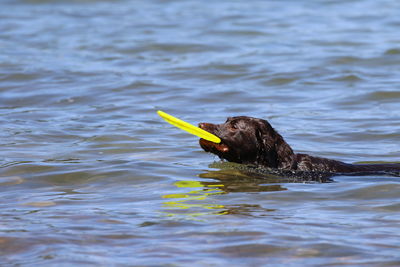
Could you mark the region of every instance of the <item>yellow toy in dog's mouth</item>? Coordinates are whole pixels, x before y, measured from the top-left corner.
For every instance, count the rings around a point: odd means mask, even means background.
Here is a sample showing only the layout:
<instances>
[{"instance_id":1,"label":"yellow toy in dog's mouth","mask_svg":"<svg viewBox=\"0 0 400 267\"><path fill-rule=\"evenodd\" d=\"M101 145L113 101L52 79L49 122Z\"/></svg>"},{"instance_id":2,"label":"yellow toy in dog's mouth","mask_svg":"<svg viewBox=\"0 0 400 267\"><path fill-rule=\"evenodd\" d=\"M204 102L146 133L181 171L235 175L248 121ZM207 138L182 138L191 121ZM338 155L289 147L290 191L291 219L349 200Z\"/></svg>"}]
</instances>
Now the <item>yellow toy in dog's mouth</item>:
<instances>
[{"instance_id":1,"label":"yellow toy in dog's mouth","mask_svg":"<svg viewBox=\"0 0 400 267\"><path fill-rule=\"evenodd\" d=\"M202 129L184 121L170 115L160 110L156 113L160 116L166 121L171 124L181 129L199 137L206 140L216 143L220 143L221 139L218 137Z\"/></svg>"}]
</instances>

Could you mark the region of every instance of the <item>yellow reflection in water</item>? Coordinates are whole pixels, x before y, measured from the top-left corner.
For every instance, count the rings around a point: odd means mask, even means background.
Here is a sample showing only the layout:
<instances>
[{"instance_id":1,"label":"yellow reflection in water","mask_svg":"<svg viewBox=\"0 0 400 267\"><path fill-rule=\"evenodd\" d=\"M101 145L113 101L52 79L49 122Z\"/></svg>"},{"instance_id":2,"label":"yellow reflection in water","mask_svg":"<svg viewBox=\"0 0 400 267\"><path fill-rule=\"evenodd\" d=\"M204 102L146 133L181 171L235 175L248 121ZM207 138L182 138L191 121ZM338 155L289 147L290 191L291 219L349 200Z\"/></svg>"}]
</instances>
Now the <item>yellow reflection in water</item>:
<instances>
[{"instance_id":1,"label":"yellow reflection in water","mask_svg":"<svg viewBox=\"0 0 400 267\"><path fill-rule=\"evenodd\" d=\"M161 197L166 200L163 203L167 216L175 217L182 216L190 218L207 215L216 215L239 214L250 215L255 212L262 213L274 211L273 209L265 208L250 199L251 203L239 203L223 205L219 204L223 201L229 201L229 198L224 199L216 196L231 193L254 193L283 191L288 190L277 182L277 178L273 175L257 174L248 171L240 165L238 166L242 169L232 168L228 164L228 169L214 170L199 174L200 178L212 179L216 181L178 181L173 184L179 189L179 193L167 194Z\"/></svg>"},{"instance_id":2,"label":"yellow reflection in water","mask_svg":"<svg viewBox=\"0 0 400 267\"><path fill-rule=\"evenodd\" d=\"M163 195L162 198L171 200L162 203L164 207L175 209L174 212L168 212L167 215L170 216L176 216L179 214L178 210L188 210L190 209L194 211L189 213L185 212L185 216L195 217L204 215L212 213L213 214L224 214L223 211L218 212L217 210L222 210L225 208L223 205L215 204L207 201L210 196L220 195L225 193L222 189L225 185L217 183L212 183L208 182L207 184L197 181L178 181L173 184L179 188L184 188L189 190L188 192ZM204 212L199 212L198 209L203 210L213 210L211 213L210 211Z\"/></svg>"}]
</instances>

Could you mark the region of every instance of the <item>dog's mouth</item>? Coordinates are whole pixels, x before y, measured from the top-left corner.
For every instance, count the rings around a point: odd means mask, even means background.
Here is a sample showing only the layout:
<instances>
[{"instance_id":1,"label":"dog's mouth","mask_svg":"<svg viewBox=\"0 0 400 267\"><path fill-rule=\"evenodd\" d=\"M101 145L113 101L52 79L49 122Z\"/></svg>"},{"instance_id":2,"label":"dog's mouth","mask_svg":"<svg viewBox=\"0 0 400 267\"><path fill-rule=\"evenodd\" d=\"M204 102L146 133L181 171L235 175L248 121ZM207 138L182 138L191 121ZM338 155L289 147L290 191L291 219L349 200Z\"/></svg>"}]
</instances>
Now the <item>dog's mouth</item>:
<instances>
[{"instance_id":1,"label":"dog's mouth","mask_svg":"<svg viewBox=\"0 0 400 267\"><path fill-rule=\"evenodd\" d=\"M229 152L229 147L221 141L221 143L215 143L201 138L199 141L200 145L206 152L210 152L219 156L221 156L220 157ZM217 133L217 127L215 124L207 123L201 123L200 122L199 127L200 128L215 135L219 137Z\"/></svg>"},{"instance_id":2,"label":"dog's mouth","mask_svg":"<svg viewBox=\"0 0 400 267\"><path fill-rule=\"evenodd\" d=\"M204 139L200 139L199 141L200 145L206 152L210 152L217 155L221 156L221 155L226 153L229 152L229 147L221 142L221 143L218 144Z\"/></svg>"}]
</instances>

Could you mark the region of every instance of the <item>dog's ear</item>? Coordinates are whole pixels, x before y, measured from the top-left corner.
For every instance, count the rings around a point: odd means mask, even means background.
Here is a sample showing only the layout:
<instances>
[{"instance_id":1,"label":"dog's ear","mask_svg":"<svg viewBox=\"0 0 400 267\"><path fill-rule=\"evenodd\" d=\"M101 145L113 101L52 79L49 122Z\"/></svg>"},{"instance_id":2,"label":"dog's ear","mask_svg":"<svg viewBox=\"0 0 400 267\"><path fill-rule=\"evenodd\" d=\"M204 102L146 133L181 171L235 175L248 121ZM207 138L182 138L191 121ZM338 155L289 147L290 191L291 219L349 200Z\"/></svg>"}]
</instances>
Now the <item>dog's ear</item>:
<instances>
[{"instance_id":1,"label":"dog's ear","mask_svg":"<svg viewBox=\"0 0 400 267\"><path fill-rule=\"evenodd\" d=\"M274 168L283 168L288 167L291 165L294 153L290 146L286 143L282 136L265 120L257 119L257 125L255 131L257 142L258 147L257 158L257 163L268 166Z\"/></svg>"}]
</instances>

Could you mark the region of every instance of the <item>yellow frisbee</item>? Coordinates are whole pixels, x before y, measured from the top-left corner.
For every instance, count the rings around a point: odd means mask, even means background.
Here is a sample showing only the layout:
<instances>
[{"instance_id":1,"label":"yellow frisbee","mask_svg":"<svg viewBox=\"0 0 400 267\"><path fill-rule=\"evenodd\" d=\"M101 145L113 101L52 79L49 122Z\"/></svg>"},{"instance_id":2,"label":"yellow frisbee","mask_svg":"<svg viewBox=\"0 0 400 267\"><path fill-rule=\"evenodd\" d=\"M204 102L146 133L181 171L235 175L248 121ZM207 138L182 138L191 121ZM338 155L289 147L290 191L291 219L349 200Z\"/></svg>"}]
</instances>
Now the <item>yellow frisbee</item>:
<instances>
[{"instance_id":1,"label":"yellow frisbee","mask_svg":"<svg viewBox=\"0 0 400 267\"><path fill-rule=\"evenodd\" d=\"M221 139L218 137L202 129L170 115L160 110L156 113L160 116L166 121L171 124L181 129L199 137L212 142L216 143L220 143Z\"/></svg>"}]
</instances>

